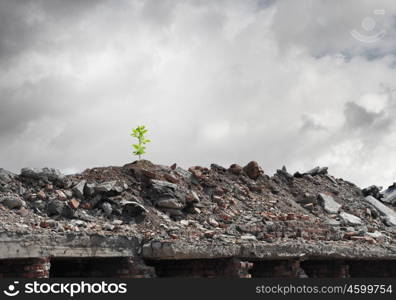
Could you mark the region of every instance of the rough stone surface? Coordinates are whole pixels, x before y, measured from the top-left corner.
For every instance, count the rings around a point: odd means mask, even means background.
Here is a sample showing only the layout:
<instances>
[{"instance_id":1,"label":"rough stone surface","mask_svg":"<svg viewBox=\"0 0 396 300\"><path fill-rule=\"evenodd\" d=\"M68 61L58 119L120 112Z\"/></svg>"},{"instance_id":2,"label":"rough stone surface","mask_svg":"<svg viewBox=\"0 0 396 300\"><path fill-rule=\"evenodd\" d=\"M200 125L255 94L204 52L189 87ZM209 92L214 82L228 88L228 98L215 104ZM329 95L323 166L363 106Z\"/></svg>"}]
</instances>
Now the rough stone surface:
<instances>
[{"instance_id":1,"label":"rough stone surface","mask_svg":"<svg viewBox=\"0 0 396 300\"><path fill-rule=\"evenodd\" d=\"M8 183L15 177L15 173L14 175L13 173L2 168L0 168L0 182L7 183Z\"/></svg>"},{"instance_id":2,"label":"rough stone surface","mask_svg":"<svg viewBox=\"0 0 396 300\"><path fill-rule=\"evenodd\" d=\"M388 187L385 191L381 200L382 201L391 204L395 204L396 202L396 184L395 182L392 186Z\"/></svg>"},{"instance_id":3,"label":"rough stone surface","mask_svg":"<svg viewBox=\"0 0 396 300\"><path fill-rule=\"evenodd\" d=\"M365 197L370 195L379 200L382 198L381 192L382 188L381 186L372 185L368 187L363 189L362 192Z\"/></svg>"},{"instance_id":4,"label":"rough stone surface","mask_svg":"<svg viewBox=\"0 0 396 300\"><path fill-rule=\"evenodd\" d=\"M6 183L0 179L0 200L12 196L18 197L26 203L21 207L10 208L0 201L0 259L47 257L55 258L110 257L129 257L148 260L157 271L165 276L173 272L171 262L160 265L163 260L228 260L210 263L195 261L185 262L178 272L214 276L220 272L210 268L215 265L227 269L227 274L245 273L249 268L241 267L247 261L253 261L252 274L274 274L284 276L320 276L324 274L343 276L348 261L367 260L396 260L395 227L396 220L394 207L373 198L366 201L361 189L348 181L334 178L319 169L311 174L291 176L285 168L271 176L244 176L245 171L234 173L214 164L209 168L196 166L187 171L177 166L171 167L140 161L120 167L105 167L88 169L79 174L67 175L60 181L42 177L40 172L24 172L23 176L14 176ZM329 264L321 265L317 261L326 259L344 261L333 268ZM128 276L146 276L132 270L121 270ZM70 205L72 200L76 198L76 188L78 184L78 205ZM235 266L229 262L233 258L244 259ZM99 190L95 188L101 185L105 186ZM301 257L303 262L295 261ZM316 262L305 263L312 259Z\"/></svg>"},{"instance_id":5,"label":"rough stone surface","mask_svg":"<svg viewBox=\"0 0 396 300\"><path fill-rule=\"evenodd\" d=\"M233 164L229 167L229 171L234 174L236 175L240 175L242 173L243 169L240 165L236 164Z\"/></svg>"},{"instance_id":6,"label":"rough stone surface","mask_svg":"<svg viewBox=\"0 0 396 300\"><path fill-rule=\"evenodd\" d=\"M396 212L392 209L386 206L372 196L368 196L364 199L376 209L378 210L381 215L385 216L386 219L389 224L393 226L396 226Z\"/></svg>"},{"instance_id":7,"label":"rough stone surface","mask_svg":"<svg viewBox=\"0 0 396 300\"><path fill-rule=\"evenodd\" d=\"M65 177L64 176L58 169L50 168L35 169L31 168L23 168L21 171L21 176L23 177L35 179L40 179L46 181L54 181L61 180Z\"/></svg>"},{"instance_id":8,"label":"rough stone surface","mask_svg":"<svg viewBox=\"0 0 396 300\"><path fill-rule=\"evenodd\" d=\"M332 196L322 193L320 193L318 197L319 199L319 201L324 209L327 213L335 214L338 213L341 207L341 205L337 202L336 202Z\"/></svg>"},{"instance_id":9,"label":"rough stone surface","mask_svg":"<svg viewBox=\"0 0 396 300\"><path fill-rule=\"evenodd\" d=\"M252 179L256 179L261 175L264 173L256 161L250 161L243 169L244 173L250 178Z\"/></svg>"},{"instance_id":10,"label":"rough stone surface","mask_svg":"<svg viewBox=\"0 0 396 300\"><path fill-rule=\"evenodd\" d=\"M81 180L79 183L74 186L72 190L75 196L81 199L82 198L84 197L84 190L86 182L86 180Z\"/></svg>"},{"instance_id":11,"label":"rough stone surface","mask_svg":"<svg viewBox=\"0 0 396 300\"><path fill-rule=\"evenodd\" d=\"M340 216L344 221L346 224L351 225L360 225L362 222L362 220L358 217L351 214L349 214L345 212L341 212L340 215Z\"/></svg>"},{"instance_id":12,"label":"rough stone surface","mask_svg":"<svg viewBox=\"0 0 396 300\"><path fill-rule=\"evenodd\" d=\"M8 195L10 196L6 196L0 197L0 203L11 209L15 209L20 208L25 205L25 202L18 196L12 195Z\"/></svg>"}]
</instances>

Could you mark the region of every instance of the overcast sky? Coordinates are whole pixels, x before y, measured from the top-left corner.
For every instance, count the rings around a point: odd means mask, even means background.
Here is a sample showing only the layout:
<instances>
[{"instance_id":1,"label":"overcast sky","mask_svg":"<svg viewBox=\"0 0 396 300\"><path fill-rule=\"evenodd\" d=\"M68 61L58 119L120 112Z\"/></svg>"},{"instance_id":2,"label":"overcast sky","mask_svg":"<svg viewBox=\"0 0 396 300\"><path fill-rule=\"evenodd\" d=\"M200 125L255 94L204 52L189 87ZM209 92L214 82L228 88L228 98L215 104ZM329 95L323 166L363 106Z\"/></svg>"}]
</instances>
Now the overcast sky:
<instances>
[{"instance_id":1,"label":"overcast sky","mask_svg":"<svg viewBox=\"0 0 396 300\"><path fill-rule=\"evenodd\" d=\"M93 166L121 165L133 161L131 128L140 124L147 125L152 140L145 158L161 164L177 163L185 168L194 165L208 166L212 162L228 167L232 163L244 164L251 160L257 160L268 175L285 164L291 172L309 169L317 165L328 166L330 173L364 186L371 184L389 185L396 180L396 59L396 1L386 0L313 0L233 0L229 1L193 0L150 0L84 1L50 0L24 1L0 0L0 167L16 171L23 167L56 167L68 172L79 171Z\"/></svg>"}]
</instances>

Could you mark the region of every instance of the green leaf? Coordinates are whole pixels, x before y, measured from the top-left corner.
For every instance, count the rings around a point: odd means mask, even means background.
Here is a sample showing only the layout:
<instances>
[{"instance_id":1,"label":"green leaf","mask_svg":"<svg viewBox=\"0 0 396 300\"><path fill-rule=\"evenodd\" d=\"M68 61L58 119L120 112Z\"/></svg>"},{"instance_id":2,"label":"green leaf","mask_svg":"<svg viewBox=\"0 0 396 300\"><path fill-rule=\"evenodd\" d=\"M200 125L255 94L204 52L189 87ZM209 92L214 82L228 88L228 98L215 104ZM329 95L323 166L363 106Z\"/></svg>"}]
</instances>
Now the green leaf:
<instances>
[{"instance_id":1,"label":"green leaf","mask_svg":"<svg viewBox=\"0 0 396 300\"><path fill-rule=\"evenodd\" d=\"M148 131L148 129L144 126L146 125L138 125L137 127L132 129L132 133L130 135L138 139L138 144L134 144L132 145L135 150L134 152L133 150L133 154L141 156L143 154L145 154L146 147L143 145L152 141L148 139L145 136L145 135Z\"/></svg>"}]
</instances>

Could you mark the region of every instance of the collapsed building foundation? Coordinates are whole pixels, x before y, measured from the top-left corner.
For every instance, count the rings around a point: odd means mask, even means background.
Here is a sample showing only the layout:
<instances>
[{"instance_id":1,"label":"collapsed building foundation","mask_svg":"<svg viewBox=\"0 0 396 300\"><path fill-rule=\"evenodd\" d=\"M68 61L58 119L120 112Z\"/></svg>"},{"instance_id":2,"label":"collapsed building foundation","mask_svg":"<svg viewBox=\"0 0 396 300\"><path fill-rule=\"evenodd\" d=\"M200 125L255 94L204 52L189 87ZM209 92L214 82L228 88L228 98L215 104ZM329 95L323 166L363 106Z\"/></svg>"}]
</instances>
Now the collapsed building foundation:
<instances>
[{"instance_id":1,"label":"collapsed building foundation","mask_svg":"<svg viewBox=\"0 0 396 300\"><path fill-rule=\"evenodd\" d=\"M19 236L0 235L0 242L3 246L0 252L0 278L56 278L60 277L131 278L191 277L196 278L338 278L371 277L396 277L396 255L390 252L386 253L379 247L353 250L349 247L320 246L313 244L300 245L299 247L292 243L272 244L264 243L260 245L251 243L236 245L189 245L169 241L162 243L157 241L141 244L137 238L115 236L111 237L74 235L60 235L55 239L42 236L35 241L33 236L23 238Z\"/></svg>"},{"instance_id":2,"label":"collapsed building foundation","mask_svg":"<svg viewBox=\"0 0 396 300\"><path fill-rule=\"evenodd\" d=\"M214 164L207 168L197 166L184 170L175 164L171 166L155 165L148 161L139 161L120 167L89 168L80 174L64 175L56 169L22 169L19 175L0 168L0 277L42 278L55 277L91 277L136 278L176 277L299 278L396 277L396 183L382 193L380 187L372 186L363 190L351 183L328 174L327 169L318 167L306 172L292 175L283 167L272 176L267 176L256 162L251 162L244 167L233 164L228 169Z\"/></svg>"}]
</instances>

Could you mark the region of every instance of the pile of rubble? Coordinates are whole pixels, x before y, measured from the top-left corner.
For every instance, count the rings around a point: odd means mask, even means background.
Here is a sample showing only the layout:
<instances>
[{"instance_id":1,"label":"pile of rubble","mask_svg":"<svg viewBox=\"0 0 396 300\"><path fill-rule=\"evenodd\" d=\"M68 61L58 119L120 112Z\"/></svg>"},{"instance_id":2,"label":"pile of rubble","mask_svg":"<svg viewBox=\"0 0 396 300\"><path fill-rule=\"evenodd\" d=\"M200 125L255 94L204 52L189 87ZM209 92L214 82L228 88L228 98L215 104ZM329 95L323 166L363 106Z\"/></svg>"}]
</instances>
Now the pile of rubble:
<instances>
[{"instance_id":1,"label":"pile of rubble","mask_svg":"<svg viewBox=\"0 0 396 300\"><path fill-rule=\"evenodd\" d=\"M87 169L83 173L65 176L55 169L22 169L20 174L15 174L0 168L0 233L27 235L47 235L54 236L66 233L132 236L138 238L142 245L151 245L148 250L154 257L153 246L157 243L178 243L187 247L195 246L204 249L208 245L271 245L313 245L334 248L340 246L357 249L382 249L395 254L396 213L394 207L396 200L396 183L381 193L381 187L373 186L362 190L353 184L328 174L327 168L315 168L307 172L291 174L284 167L271 176L266 175L257 162L251 162L244 167L234 164L227 168L213 164L208 168L197 166L184 170L175 164L171 166L155 165L148 161L142 160L124 166Z\"/></svg>"}]
</instances>

